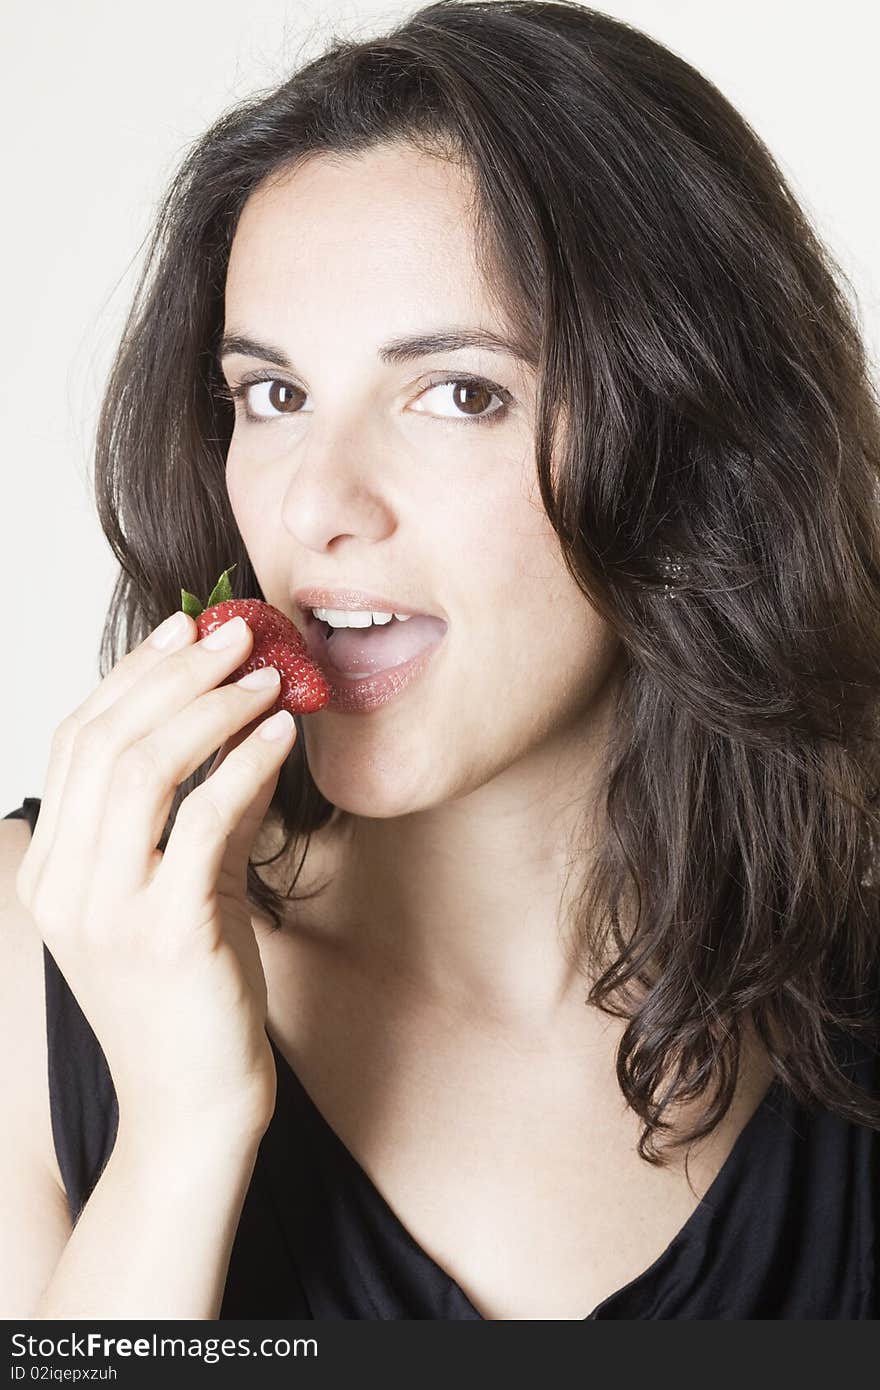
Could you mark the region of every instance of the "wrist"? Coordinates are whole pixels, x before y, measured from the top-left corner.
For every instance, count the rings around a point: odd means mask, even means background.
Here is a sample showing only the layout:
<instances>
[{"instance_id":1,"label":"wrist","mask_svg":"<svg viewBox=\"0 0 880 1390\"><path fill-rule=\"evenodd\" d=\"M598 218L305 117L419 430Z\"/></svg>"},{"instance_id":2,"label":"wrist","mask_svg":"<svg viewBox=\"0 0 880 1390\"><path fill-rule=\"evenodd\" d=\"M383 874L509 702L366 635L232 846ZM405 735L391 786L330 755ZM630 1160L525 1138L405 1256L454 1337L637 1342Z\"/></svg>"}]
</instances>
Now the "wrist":
<instances>
[{"instance_id":1,"label":"wrist","mask_svg":"<svg viewBox=\"0 0 880 1390\"><path fill-rule=\"evenodd\" d=\"M230 1159L246 1160L255 1156L269 1123L249 1111L242 1113L230 1109L221 1115L176 1115L165 1112L153 1116L140 1112L136 1115L120 1110L117 1144L126 1155L136 1161L143 1157L155 1163L157 1156L168 1154L179 1164L186 1163L191 1159L195 1167L213 1155L223 1155Z\"/></svg>"}]
</instances>

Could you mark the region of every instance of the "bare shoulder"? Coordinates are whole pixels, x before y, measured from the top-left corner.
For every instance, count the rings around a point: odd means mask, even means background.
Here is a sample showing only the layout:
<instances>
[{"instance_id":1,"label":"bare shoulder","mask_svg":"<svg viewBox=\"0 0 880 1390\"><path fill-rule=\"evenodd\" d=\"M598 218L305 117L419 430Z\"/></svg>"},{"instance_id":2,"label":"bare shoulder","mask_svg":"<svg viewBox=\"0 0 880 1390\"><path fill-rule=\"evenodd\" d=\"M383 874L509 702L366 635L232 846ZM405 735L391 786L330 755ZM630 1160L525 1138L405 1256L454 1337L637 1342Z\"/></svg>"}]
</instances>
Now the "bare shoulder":
<instances>
[{"instance_id":1,"label":"bare shoulder","mask_svg":"<svg viewBox=\"0 0 880 1390\"><path fill-rule=\"evenodd\" d=\"M0 1094L4 1095L5 1129L13 1117L16 1129L15 1144L32 1146L31 1160L39 1162L51 1176L62 1199L67 1200L55 1153L49 1106L48 1069L43 943L35 923L18 897L15 886L18 869L32 836L26 820L1 820L0 825Z\"/></svg>"}]
</instances>

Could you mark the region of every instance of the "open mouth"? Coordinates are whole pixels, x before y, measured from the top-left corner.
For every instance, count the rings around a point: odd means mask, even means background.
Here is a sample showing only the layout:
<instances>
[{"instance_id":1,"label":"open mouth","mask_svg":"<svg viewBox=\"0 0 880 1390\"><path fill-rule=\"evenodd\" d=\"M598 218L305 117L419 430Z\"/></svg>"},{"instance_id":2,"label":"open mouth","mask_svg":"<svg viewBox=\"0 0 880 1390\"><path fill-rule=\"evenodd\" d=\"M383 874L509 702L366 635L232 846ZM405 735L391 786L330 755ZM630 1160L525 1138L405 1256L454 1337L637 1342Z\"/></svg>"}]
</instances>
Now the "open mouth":
<instances>
[{"instance_id":1,"label":"open mouth","mask_svg":"<svg viewBox=\"0 0 880 1390\"><path fill-rule=\"evenodd\" d=\"M368 627L350 627L336 628L316 618L309 609L304 614L304 636L311 659L324 672L344 678L356 679L394 669L407 663L441 639L448 627L444 620L426 615L414 615L405 621L394 618L384 624L372 624Z\"/></svg>"}]
</instances>

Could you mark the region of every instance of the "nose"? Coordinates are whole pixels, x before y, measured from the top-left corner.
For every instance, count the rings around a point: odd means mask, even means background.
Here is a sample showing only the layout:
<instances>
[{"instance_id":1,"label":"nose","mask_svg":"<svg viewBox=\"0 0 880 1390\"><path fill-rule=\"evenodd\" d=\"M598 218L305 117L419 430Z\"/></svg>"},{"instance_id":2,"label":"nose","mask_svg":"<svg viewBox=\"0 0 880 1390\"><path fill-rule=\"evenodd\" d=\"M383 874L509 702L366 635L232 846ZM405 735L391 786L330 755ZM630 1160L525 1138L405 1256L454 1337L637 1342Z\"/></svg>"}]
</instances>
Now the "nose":
<instances>
[{"instance_id":1,"label":"nose","mask_svg":"<svg viewBox=\"0 0 880 1390\"><path fill-rule=\"evenodd\" d=\"M394 533L397 524L393 508L382 487L383 475L387 477L387 454L374 460L367 455L363 431L360 444L350 428L322 441L314 432L298 456L284 495L282 517L285 528L302 547L317 553L323 553L348 541L359 541L373 544L388 540Z\"/></svg>"}]
</instances>

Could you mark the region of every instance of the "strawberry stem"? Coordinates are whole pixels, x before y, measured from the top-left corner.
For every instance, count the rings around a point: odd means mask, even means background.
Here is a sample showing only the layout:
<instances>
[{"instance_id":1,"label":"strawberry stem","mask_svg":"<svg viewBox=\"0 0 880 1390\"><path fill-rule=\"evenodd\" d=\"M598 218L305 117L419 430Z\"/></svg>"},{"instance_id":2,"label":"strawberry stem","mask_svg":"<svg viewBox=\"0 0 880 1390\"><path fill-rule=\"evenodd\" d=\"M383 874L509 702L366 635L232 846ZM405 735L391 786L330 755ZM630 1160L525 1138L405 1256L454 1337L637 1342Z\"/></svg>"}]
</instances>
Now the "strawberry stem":
<instances>
[{"instance_id":1,"label":"strawberry stem","mask_svg":"<svg viewBox=\"0 0 880 1390\"><path fill-rule=\"evenodd\" d=\"M208 600L207 607L211 607L219 603L230 600L233 597L232 590L228 577L238 565L234 564L224 571L214 588Z\"/></svg>"},{"instance_id":2,"label":"strawberry stem","mask_svg":"<svg viewBox=\"0 0 880 1390\"><path fill-rule=\"evenodd\" d=\"M202 604L198 598L181 588L181 610L194 619L197 619L203 611Z\"/></svg>"},{"instance_id":3,"label":"strawberry stem","mask_svg":"<svg viewBox=\"0 0 880 1390\"><path fill-rule=\"evenodd\" d=\"M198 597L181 588L181 610L191 617L197 619L205 609L229 600L233 597L229 576L238 565L234 564L222 572L204 608Z\"/></svg>"}]
</instances>

